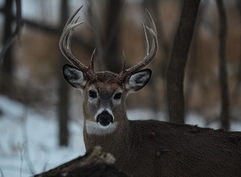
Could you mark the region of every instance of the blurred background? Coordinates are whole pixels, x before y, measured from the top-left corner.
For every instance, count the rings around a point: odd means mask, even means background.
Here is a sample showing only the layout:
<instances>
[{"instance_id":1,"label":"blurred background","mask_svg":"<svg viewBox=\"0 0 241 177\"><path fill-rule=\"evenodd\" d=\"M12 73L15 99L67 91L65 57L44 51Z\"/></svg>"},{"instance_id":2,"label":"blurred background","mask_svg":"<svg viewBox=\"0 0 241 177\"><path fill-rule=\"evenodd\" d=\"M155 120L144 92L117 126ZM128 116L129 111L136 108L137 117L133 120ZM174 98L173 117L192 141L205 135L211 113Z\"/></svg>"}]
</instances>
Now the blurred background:
<instances>
[{"instance_id":1,"label":"blurred background","mask_svg":"<svg viewBox=\"0 0 241 177\"><path fill-rule=\"evenodd\" d=\"M83 64L88 65L93 49L97 49L95 65L95 71L109 70L117 73L121 70L122 51L125 51L127 68L142 60L145 54L144 41L144 33L142 27L142 20L146 25L150 25L144 8L149 10L153 17L158 30L159 50L157 57L148 67L152 69L153 73L150 83L140 91L130 95L126 102L130 119L155 119L169 121L166 94L166 73L172 49L173 42L179 22L182 10L183 1L177 0L77 0L43 0L39 1L21 0L21 7L22 17L24 24L20 34L0 59L0 170L0 176L25 176L30 174L39 173L80 155L85 152L82 136L82 124L83 120L82 109L82 96L80 92L70 87L62 77L62 65L68 63L60 52L58 44L63 27L69 16L80 6L85 5L79 13L80 21L86 22L76 29L72 39L72 52ZM193 124L204 127L221 128L220 117L222 104L219 68L219 16L216 1L208 0L201 0L195 31L190 49L185 72L184 85L185 107L185 123ZM241 0L223 0L227 22L227 32L225 49L227 74L230 130L241 131ZM16 27L16 4L14 0L0 0L0 52Z\"/></svg>"}]
</instances>

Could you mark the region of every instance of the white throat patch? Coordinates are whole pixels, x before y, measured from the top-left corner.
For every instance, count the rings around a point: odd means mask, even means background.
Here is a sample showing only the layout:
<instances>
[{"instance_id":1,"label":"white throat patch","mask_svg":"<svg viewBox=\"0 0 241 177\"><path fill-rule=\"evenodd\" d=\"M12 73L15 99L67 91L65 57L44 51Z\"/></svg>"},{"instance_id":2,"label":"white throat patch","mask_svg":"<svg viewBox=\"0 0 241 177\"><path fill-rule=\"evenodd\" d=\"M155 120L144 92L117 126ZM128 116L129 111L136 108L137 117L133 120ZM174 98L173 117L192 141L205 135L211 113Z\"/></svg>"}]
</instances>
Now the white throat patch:
<instances>
[{"instance_id":1,"label":"white throat patch","mask_svg":"<svg viewBox=\"0 0 241 177\"><path fill-rule=\"evenodd\" d=\"M103 126L98 124L98 123L92 121L86 120L85 124L87 133L89 134L102 135L109 134L113 132L114 132L117 127L118 123L116 122L112 123L107 126Z\"/></svg>"}]
</instances>

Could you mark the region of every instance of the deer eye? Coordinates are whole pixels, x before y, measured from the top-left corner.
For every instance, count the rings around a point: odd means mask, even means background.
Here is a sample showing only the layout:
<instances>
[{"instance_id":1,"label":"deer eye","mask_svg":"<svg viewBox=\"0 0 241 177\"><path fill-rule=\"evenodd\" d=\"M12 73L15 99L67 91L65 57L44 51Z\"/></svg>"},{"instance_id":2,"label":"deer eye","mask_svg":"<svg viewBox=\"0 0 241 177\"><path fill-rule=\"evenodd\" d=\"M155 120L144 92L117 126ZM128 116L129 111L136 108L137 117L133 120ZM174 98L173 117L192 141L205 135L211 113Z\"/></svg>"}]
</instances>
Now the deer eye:
<instances>
[{"instance_id":1,"label":"deer eye","mask_svg":"<svg viewBox=\"0 0 241 177\"><path fill-rule=\"evenodd\" d=\"M89 90L88 95L89 93L89 97L93 98L97 98L97 92L92 90Z\"/></svg>"},{"instance_id":2,"label":"deer eye","mask_svg":"<svg viewBox=\"0 0 241 177\"><path fill-rule=\"evenodd\" d=\"M121 98L122 94L123 93L117 93L114 95L114 99L117 100Z\"/></svg>"}]
</instances>

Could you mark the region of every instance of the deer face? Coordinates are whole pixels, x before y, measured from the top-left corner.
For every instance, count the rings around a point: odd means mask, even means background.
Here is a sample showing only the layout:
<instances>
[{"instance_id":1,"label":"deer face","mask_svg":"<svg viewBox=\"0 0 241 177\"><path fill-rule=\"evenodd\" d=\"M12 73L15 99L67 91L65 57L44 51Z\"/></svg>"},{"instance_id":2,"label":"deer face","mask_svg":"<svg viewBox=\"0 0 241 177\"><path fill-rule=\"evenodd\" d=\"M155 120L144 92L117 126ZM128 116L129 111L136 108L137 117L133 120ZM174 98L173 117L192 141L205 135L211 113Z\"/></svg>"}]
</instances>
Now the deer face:
<instances>
[{"instance_id":1,"label":"deer face","mask_svg":"<svg viewBox=\"0 0 241 177\"><path fill-rule=\"evenodd\" d=\"M123 121L126 117L125 99L129 93L138 91L146 85L150 79L151 75L151 70L147 69L143 70L133 74L125 79L122 83L118 82L117 78L117 74L110 72L99 72L94 80L87 77L83 72L76 68L72 66L68 65L64 65L63 70L64 77L69 84L74 87L82 91L84 98L83 106L85 122L87 132L91 134L102 134L109 133L113 132L116 128L119 122Z\"/></svg>"}]
</instances>

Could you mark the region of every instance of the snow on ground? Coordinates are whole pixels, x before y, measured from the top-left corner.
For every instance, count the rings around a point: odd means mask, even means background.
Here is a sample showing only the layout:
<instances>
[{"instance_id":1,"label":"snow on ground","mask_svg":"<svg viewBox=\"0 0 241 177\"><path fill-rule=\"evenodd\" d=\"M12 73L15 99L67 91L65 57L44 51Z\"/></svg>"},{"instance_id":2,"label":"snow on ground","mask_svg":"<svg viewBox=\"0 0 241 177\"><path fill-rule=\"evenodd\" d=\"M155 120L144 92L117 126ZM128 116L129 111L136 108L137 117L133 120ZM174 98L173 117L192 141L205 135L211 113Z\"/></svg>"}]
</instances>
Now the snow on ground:
<instances>
[{"instance_id":1,"label":"snow on ground","mask_svg":"<svg viewBox=\"0 0 241 177\"><path fill-rule=\"evenodd\" d=\"M72 159L84 154L85 150L83 142L82 125L79 124L73 121L70 122L69 127L71 132L70 146L66 148L62 148L58 146L58 126L56 119L43 117L24 105L10 100L4 96L0 96L0 109L2 113L0 117L0 176L11 177L30 176L34 173L39 173L57 166Z\"/></svg>"},{"instance_id":2,"label":"snow on ground","mask_svg":"<svg viewBox=\"0 0 241 177\"><path fill-rule=\"evenodd\" d=\"M0 177L20 177L31 176L34 174L40 173L47 170L55 167L76 157L85 153L82 130L82 124L75 121L70 121L69 127L71 136L69 147L62 148L58 146L58 125L56 119L52 117L45 117L37 113L33 110L20 103L11 100L4 96L0 96L0 110L3 112L0 115ZM127 112L129 118L133 120L138 118L145 117L149 119L156 117L151 111L145 110L132 110ZM202 127L206 126L204 119L200 116L194 113L189 113L186 119L186 123L196 125ZM231 122L231 130L241 131L241 122ZM162 120L167 120L166 114L160 113L157 116ZM219 128L219 123L215 122L209 127L215 128Z\"/></svg>"}]
</instances>

